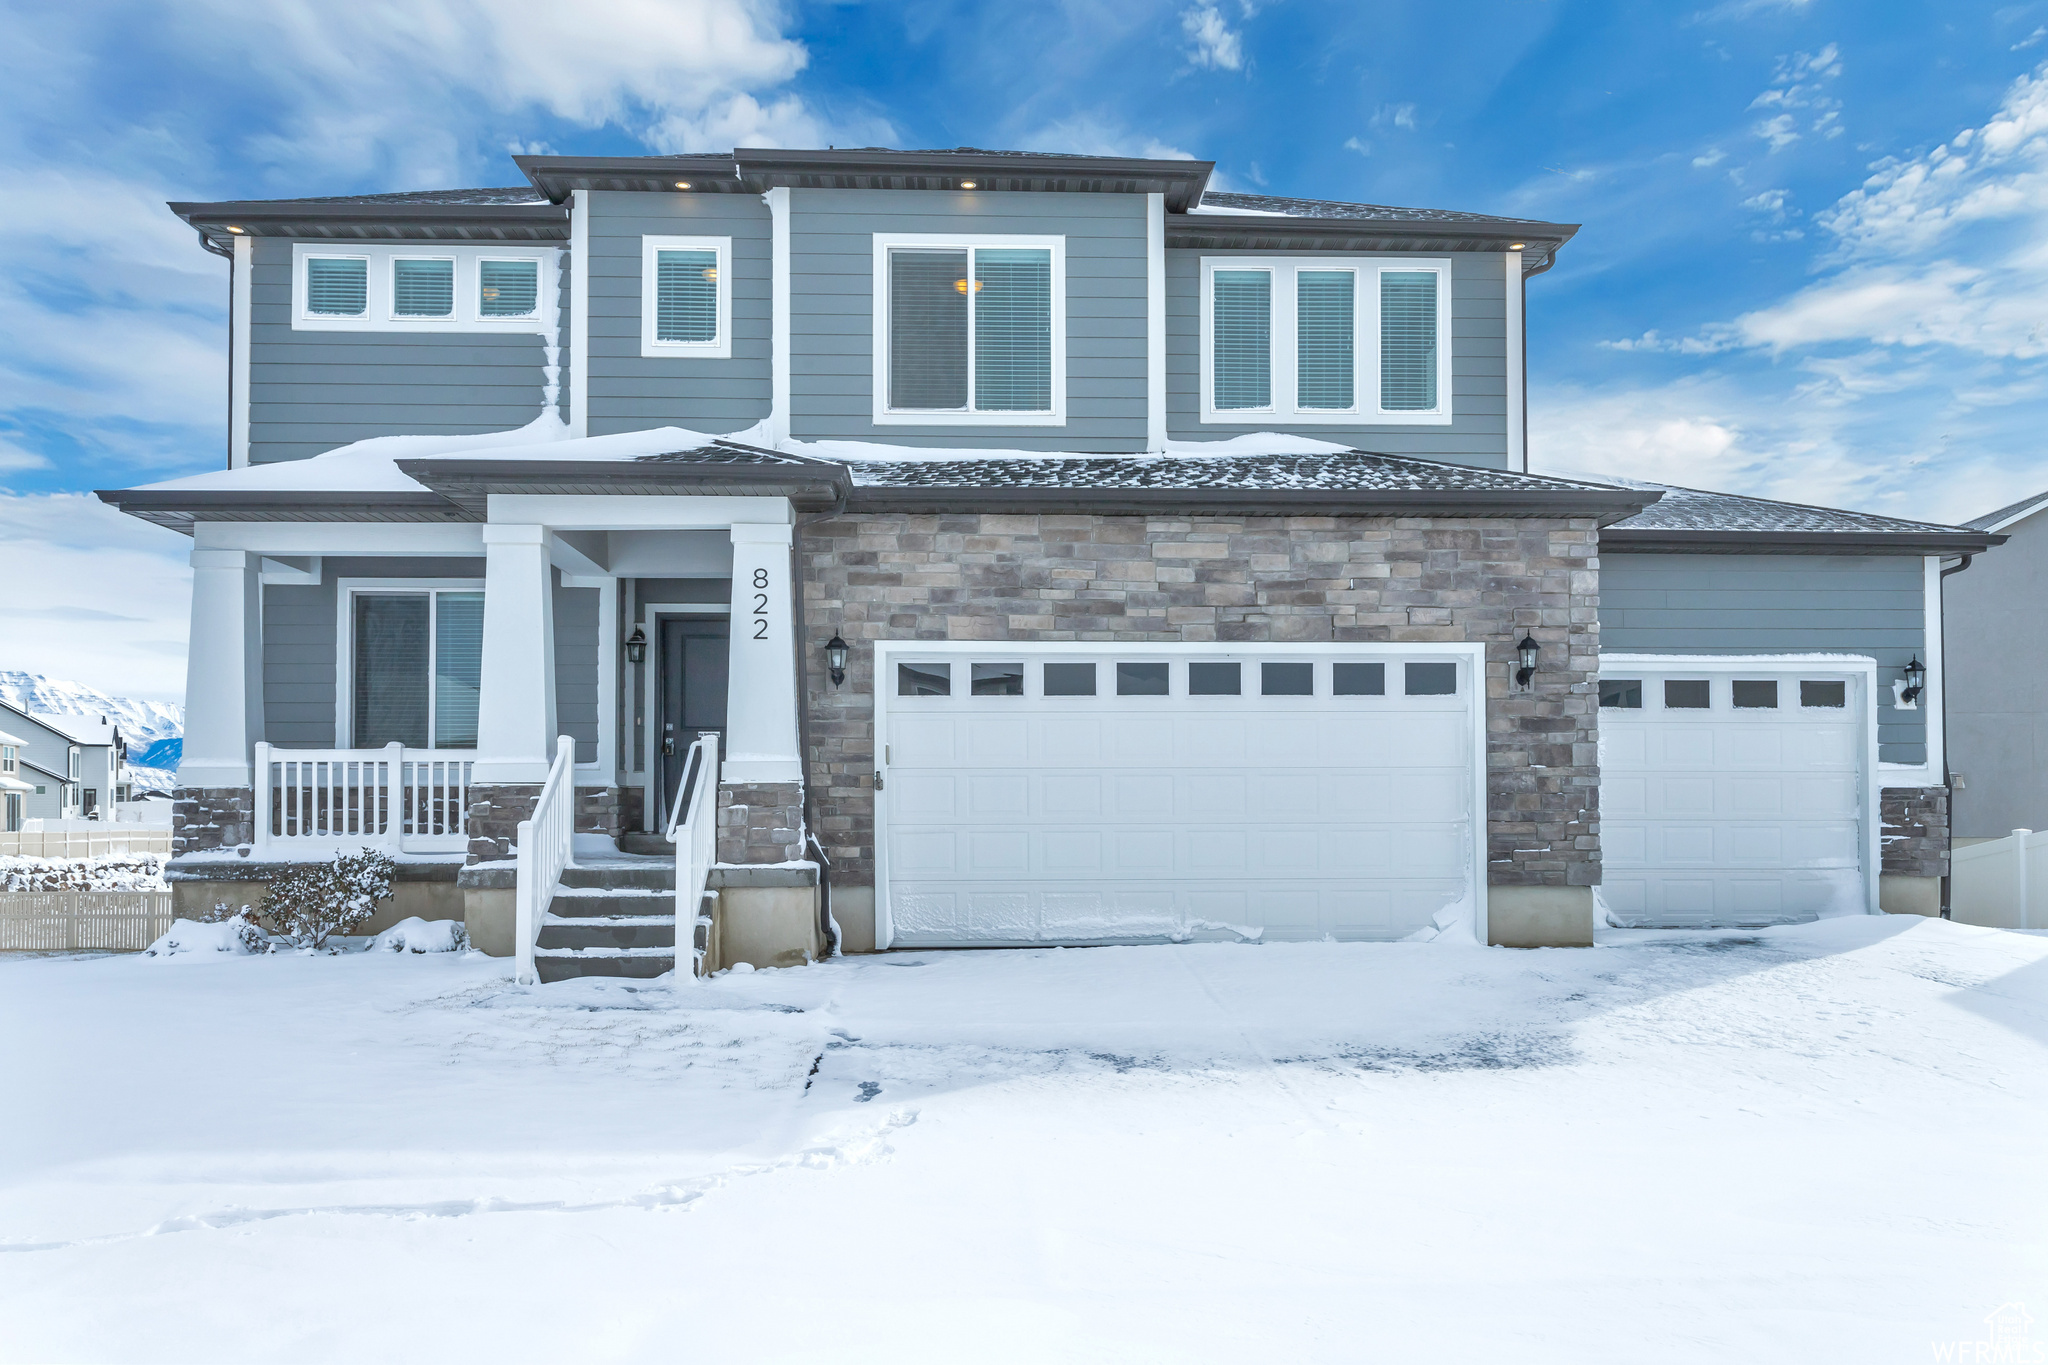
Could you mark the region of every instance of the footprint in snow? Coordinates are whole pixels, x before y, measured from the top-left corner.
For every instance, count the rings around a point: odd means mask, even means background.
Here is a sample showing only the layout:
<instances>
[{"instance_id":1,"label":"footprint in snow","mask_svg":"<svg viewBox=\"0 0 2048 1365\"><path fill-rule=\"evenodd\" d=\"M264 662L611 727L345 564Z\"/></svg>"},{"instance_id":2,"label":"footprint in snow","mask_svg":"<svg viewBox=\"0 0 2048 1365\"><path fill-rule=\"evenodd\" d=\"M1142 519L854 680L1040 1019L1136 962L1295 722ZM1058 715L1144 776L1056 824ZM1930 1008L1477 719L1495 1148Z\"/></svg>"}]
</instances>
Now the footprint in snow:
<instances>
[{"instance_id":1,"label":"footprint in snow","mask_svg":"<svg viewBox=\"0 0 2048 1365\"><path fill-rule=\"evenodd\" d=\"M875 1098L881 1091L881 1087L878 1082L864 1081L859 1083L859 1092L855 1102L865 1103Z\"/></svg>"}]
</instances>

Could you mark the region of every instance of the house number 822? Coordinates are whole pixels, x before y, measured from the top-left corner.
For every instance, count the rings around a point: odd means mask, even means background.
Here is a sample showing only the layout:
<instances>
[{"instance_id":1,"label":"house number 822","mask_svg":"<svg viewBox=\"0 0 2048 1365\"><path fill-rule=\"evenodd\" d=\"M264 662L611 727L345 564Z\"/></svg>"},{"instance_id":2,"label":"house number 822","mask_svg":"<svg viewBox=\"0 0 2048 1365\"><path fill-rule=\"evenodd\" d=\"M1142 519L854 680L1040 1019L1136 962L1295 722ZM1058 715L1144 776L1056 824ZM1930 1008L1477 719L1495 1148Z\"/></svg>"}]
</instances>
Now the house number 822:
<instances>
[{"instance_id":1,"label":"house number 822","mask_svg":"<svg viewBox=\"0 0 2048 1365\"><path fill-rule=\"evenodd\" d=\"M767 639L768 621L768 596L763 590L755 593L753 640L763 640ZM765 589L769 586L770 578L768 571L764 568L759 568L754 571L752 581L755 589Z\"/></svg>"}]
</instances>

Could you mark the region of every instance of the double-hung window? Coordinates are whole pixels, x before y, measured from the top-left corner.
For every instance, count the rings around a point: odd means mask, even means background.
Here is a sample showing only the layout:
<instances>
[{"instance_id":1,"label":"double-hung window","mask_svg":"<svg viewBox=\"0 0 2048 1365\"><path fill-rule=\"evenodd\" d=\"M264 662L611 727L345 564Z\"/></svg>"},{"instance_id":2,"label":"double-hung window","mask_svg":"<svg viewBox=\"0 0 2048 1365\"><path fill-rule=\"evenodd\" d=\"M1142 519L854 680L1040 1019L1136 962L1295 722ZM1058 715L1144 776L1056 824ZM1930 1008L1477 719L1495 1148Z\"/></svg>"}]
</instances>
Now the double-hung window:
<instances>
[{"instance_id":1,"label":"double-hung window","mask_svg":"<svg viewBox=\"0 0 2048 1365\"><path fill-rule=\"evenodd\" d=\"M477 590L364 583L345 586L344 720L353 748L378 748L395 741L409 748L473 748L476 743L484 594Z\"/></svg>"},{"instance_id":2,"label":"double-hung window","mask_svg":"<svg viewBox=\"0 0 2048 1365\"><path fill-rule=\"evenodd\" d=\"M1440 260L1394 261L1367 258L1209 257L1202 262L1202 421L1209 423L1252 425L1445 423L1451 420L1448 326L1448 263Z\"/></svg>"},{"instance_id":3,"label":"double-hung window","mask_svg":"<svg viewBox=\"0 0 2048 1365\"><path fill-rule=\"evenodd\" d=\"M876 235L874 247L875 355L873 418L879 424L1059 425L1065 422L1065 298L1063 237L961 237L926 235Z\"/></svg>"},{"instance_id":4,"label":"double-hung window","mask_svg":"<svg viewBox=\"0 0 2048 1365\"><path fill-rule=\"evenodd\" d=\"M298 242L293 248L293 328L301 330L492 332L552 332L554 324L550 296L555 248L478 247L458 245L327 247Z\"/></svg>"},{"instance_id":5,"label":"double-hung window","mask_svg":"<svg viewBox=\"0 0 2048 1365\"><path fill-rule=\"evenodd\" d=\"M642 356L725 360L731 357L731 237L643 236L642 241Z\"/></svg>"}]
</instances>

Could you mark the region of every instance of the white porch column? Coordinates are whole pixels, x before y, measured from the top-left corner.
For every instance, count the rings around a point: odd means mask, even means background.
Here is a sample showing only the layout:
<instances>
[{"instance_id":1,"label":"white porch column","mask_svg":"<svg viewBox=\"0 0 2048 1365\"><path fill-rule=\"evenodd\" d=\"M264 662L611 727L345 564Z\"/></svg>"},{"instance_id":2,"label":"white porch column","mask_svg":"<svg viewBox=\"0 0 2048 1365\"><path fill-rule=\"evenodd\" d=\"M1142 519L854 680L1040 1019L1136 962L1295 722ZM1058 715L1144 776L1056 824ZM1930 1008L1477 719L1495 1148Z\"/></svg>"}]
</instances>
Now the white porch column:
<instances>
[{"instance_id":1,"label":"white porch column","mask_svg":"<svg viewBox=\"0 0 2048 1365\"><path fill-rule=\"evenodd\" d=\"M554 661L550 535L545 526L487 523L482 529L487 554L477 744L472 781L478 785L543 783L550 765L555 727Z\"/></svg>"},{"instance_id":2,"label":"white porch column","mask_svg":"<svg viewBox=\"0 0 2048 1365\"><path fill-rule=\"evenodd\" d=\"M178 785L188 788L249 788L252 781L252 744L263 737L259 556L242 550L194 549L191 553L193 580L183 756L178 769Z\"/></svg>"},{"instance_id":3,"label":"white porch column","mask_svg":"<svg viewBox=\"0 0 2048 1365\"><path fill-rule=\"evenodd\" d=\"M785 523L733 523L730 532L733 544L732 604L726 746L725 781L736 784L793 783L803 780L797 723L791 567L792 525Z\"/></svg>"}]
</instances>

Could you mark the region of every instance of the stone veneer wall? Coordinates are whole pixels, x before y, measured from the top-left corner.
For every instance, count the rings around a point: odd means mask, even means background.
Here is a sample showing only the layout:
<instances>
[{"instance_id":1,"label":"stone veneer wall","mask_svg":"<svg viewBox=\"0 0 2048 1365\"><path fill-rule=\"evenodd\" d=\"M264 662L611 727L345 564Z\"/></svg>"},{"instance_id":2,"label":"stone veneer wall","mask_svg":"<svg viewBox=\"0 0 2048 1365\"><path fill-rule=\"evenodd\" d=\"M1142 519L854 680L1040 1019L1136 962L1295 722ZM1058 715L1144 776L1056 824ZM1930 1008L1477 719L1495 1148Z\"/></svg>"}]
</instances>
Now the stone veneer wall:
<instances>
[{"instance_id":1,"label":"stone veneer wall","mask_svg":"<svg viewBox=\"0 0 2048 1365\"><path fill-rule=\"evenodd\" d=\"M253 793L249 788L181 788L173 793L171 850L173 856L218 849L231 849L254 840Z\"/></svg>"},{"instance_id":2,"label":"stone veneer wall","mask_svg":"<svg viewBox=\"0 0 2048 1365\"><path fill-rule=\"evenodd\" d=\"M845 684L834 688L822 669L808 670L813 815L839 880L852 886L874 880L873 649L874 640L1297 642L1485 641L1486 645L1489 882L1496 885L1589 886L1600 881L1597 792L1598 533L1589 519L892 514L805 517L798 529L811 651L837 629L854 645ZM1515 644L1528 631L1544 649L1533 691L1510 692Z\"/></svg>"},{"instance_id":3,"label":"stone veneer wall","mask_svg":"<svg viewBox=\"0 0 2048 1365\"><path fill-rule=\"evenodd\" d=\"M1949 788L1943 787L1883 788L1880 795L1881 825L1881 871L1885 874L1935 878L1949 875Z\"/></svg>"},{"instance_id":4,"label":"stone veneer wall","mask_svg":"<svg viewBox=\"0 0 2048 1365\"><path fill-rule=\"evenodd\" d=\"M513 858L518 823L530 818L541 789L540 784L511 784L470 787L467 821L469 840L467 861L472 864ZM577 832L610 834L616 837L619 832L619 788L606 788L577 788L574 828Z\"/></svg>"},{"instance_id":5,"label":"stone veneer wall","mask_svg":"<svg viewBox=\"0 0 2048 1365\"><path fill-rule=\"evenodd\" d=\"M803 859L802 785L797 783L768 783L764 784L722 784L718 794L716 858L725 864L769 864Z\"/></svg>"}]
</instances>

